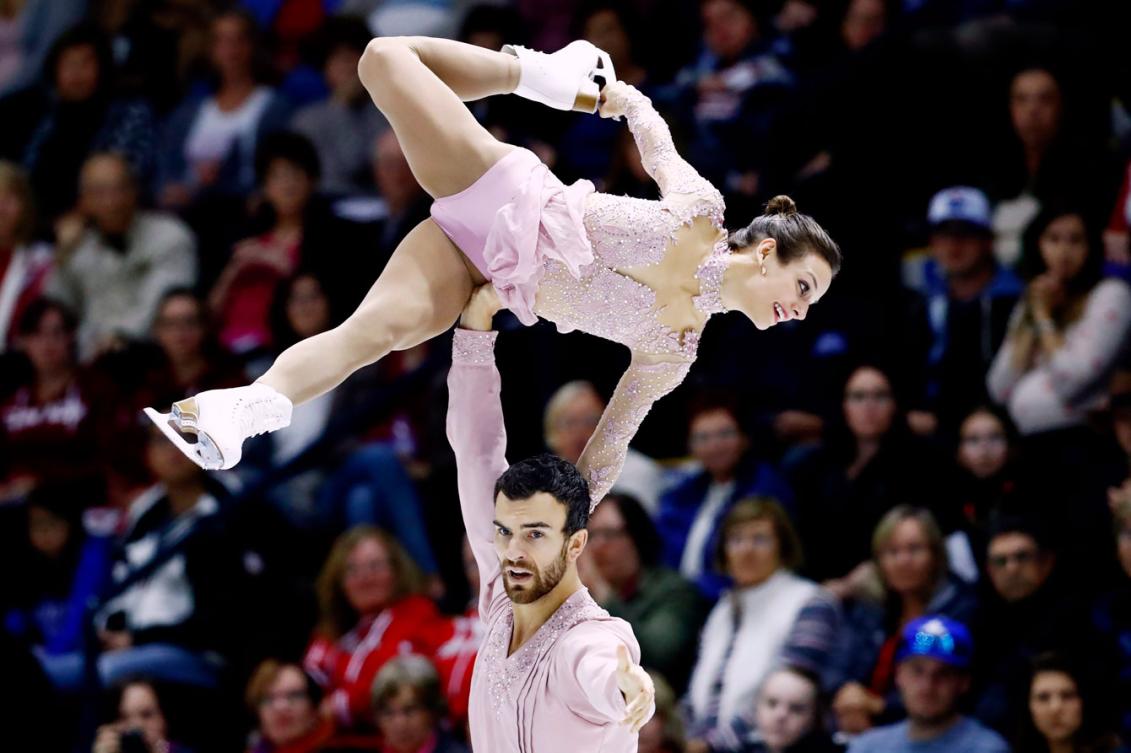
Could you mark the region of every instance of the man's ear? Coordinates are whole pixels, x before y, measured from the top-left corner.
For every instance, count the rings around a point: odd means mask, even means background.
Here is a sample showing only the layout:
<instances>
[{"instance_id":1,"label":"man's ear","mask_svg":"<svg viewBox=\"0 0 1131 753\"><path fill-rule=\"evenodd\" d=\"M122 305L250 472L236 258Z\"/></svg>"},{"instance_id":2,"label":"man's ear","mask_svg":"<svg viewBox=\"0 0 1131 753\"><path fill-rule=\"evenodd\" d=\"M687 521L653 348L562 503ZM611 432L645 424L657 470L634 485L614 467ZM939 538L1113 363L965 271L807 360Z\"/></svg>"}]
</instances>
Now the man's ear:
<instances>
[{"instance_id":1,"label":"man's ear","mask_svg":"<svg viewBox=\"0 0 1131 753\"><path fill-rule=\"evenodd\" d=\"M567 554L571 562L575 562L584 550L587 544L588 538L588 529L582 529L573 533L570 537L567 547Z\"/></svg>"}]
</instances>

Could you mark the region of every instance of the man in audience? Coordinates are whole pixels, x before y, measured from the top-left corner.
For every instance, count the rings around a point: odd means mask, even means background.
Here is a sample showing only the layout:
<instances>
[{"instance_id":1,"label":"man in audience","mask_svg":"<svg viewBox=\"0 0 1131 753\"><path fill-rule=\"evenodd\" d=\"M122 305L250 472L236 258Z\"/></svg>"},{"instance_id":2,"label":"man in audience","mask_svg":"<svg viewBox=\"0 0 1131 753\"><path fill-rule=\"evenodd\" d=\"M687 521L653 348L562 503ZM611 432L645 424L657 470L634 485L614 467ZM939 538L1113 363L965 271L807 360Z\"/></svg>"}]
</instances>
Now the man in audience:
<instances>
[{"instance_id":1,"label":"man in audience","mask_svg":"<svg viewBox=\"0 0 1131 753\"><path fill-rule=\"evenodd\" d=\"M605 408L605 403L592 383L579 380L563 384L548 400L544 413L544 439L547 446L553 453L575 465L595 430ZM651 516L656 514L660 495L664 487L663 469L652 459L630 447L627 452L623 469L614 486L614 490L634 496Z\"/></svg>"},{"instance_id":2,"label":"man in audience","mask_svg":"<svg viewBox=\"0 0 1131 753\"><path fill-rule=\"evenodd\" d=\"M959 712L959 701L969 688L972 642L965 626L946 617L929 615L914 620L904 628L897 650L896 682L908 716L905 721L871 730L854 739L847 753L1008 753L1010 747L997 734Z\"/></svg>"},{"instance_id":3,"label":"man in audience","mask_svg":"<svg viewBox=\"0 0 1131 753\"><path fill-rule=\"evenodd\" d=\"M929 258L905 268L905 283L924 297L932 337L928 351L926 404L945 428L986 401L985 375L1005 335L1010 315L1023 286L1013 273L999 265L994 259L990 204L985 194L976 188L957 186L940 191L931 200L927 217L930 228Z\"/></svg>"},{"instance_id":4,"label":"man in audience","mask_svg":"<svg viewBox=\"0 0 1131 753\"><path fill-rule=\"evenodd\" d=\"M73 307L80 317L79 346L83 360L124 345L128 340L148 337L162 295L173 287L191 287L196 281L197 263L195 241L188 227L171 215L138 209L138 187L127 160L115 153L98 153L85 160L79 181L81 217L66 219L60 223L58 265L46 284L46 293Z\"/></svg>"},{"instance_id":5,"label":"man in audience","mask_svg":"<svg viewBox=\"0 0 1131 753\"><path fill-rule=\"evenodd\" d=\"M992 526L987 551L986 567L992 589L982 606L980 623L975 630L979 640L979 651L975 674L976 685L974 713L980 720L1004 733L1014 729L1028 712L1026 689L1030 659L1046 651L1070 651L1085 645L1086 609L1057 575L1057 559L1043 526L1038 521L1015 517L1002 519Z\"/></svg>"}]
</instances>

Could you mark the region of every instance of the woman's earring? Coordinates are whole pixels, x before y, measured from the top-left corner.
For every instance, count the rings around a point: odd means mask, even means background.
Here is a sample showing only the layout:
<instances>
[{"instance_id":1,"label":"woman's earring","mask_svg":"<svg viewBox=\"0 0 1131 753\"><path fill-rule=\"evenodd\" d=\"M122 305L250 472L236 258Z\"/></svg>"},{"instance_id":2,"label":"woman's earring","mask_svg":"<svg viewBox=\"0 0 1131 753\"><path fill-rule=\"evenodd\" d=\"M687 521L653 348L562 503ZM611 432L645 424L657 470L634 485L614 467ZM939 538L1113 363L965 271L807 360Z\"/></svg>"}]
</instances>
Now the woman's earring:
<instances>
[{"instance_id":1,"label":"woman's earring","mask_svg":"<svg viewBox=\"0 0 1131 753\"><path fill-rule=\"evenodd\" d=\"M764 263L764 261L761 265L761 273L764 277L767 273L767 269Z\"/></svg>"}]
</instances>

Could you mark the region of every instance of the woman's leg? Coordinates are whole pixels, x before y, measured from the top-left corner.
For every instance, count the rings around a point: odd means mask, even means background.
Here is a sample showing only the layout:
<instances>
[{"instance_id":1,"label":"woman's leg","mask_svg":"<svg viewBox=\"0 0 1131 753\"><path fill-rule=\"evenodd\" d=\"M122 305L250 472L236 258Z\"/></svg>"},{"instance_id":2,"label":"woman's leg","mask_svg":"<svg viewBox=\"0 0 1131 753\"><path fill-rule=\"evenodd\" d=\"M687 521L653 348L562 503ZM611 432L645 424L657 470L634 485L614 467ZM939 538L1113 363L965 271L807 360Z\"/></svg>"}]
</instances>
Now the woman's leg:
<instances>
[{"instance_id":1,"label":"woman's leg","mask_svg":"<svg viewBox=\"0 0 1131 753\"><path fill-rule=\"evenodd\" d=\"M282 353L267 372L256 381L274 388L298 405L335 387L354 371L379 359L390 351L410 348L446 331L455 322L469 298L475 283L461 253L432 220L425 220L410 231L393 254L385 269L354 313L337 327L299 342Z\"/></svg>"},{"instance_id":2,"label":"woman's leg","mask_svg":"<svg viewBox=\"0 0 1131 753\"><path fill-rule=\"evenodd\" d=\"M359 62L359 75L374 103L391 123L417 181L435 199L465 190L513 147L498 141L476 121L463 102L515 91L519 81L521 64L514 56L455 41L425 37L385 37L372 40Z\"/></svg>"}]
</instances>

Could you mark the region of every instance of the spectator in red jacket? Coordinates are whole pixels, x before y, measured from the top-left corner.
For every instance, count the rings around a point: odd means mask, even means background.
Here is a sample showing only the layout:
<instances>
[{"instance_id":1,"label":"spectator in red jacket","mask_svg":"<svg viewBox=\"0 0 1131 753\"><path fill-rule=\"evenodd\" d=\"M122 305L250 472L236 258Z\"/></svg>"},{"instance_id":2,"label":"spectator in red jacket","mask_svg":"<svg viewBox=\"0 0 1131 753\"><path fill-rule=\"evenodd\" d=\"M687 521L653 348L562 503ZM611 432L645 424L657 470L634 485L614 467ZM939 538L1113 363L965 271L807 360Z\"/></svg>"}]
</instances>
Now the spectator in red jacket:
<instances>
[{"instance_id":1,"label":"spectator in red jacket","mask_svg":"<svg viewBox=\"0 0 1131 753\"><path fill-rule=\"evenodd\" d=\"M370 692L377 673L387 661L407 651L431 657L452 634L452 622L442 617L431 600L422 595L423 575L398 542L382 530L369 526L357 526L342 534L335 543L319 577L317 587L322 620L304 658L304 666L325 690L322 713L333 716L341 728L366 728L371 725Z\"/></svg>"}]
</instances>

